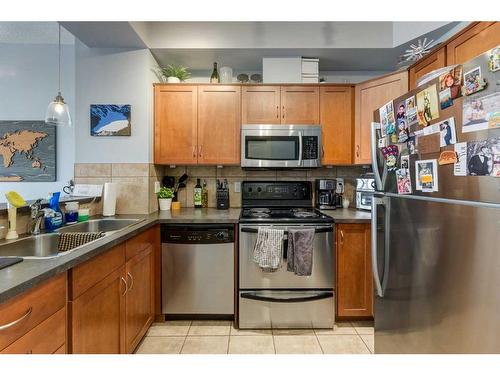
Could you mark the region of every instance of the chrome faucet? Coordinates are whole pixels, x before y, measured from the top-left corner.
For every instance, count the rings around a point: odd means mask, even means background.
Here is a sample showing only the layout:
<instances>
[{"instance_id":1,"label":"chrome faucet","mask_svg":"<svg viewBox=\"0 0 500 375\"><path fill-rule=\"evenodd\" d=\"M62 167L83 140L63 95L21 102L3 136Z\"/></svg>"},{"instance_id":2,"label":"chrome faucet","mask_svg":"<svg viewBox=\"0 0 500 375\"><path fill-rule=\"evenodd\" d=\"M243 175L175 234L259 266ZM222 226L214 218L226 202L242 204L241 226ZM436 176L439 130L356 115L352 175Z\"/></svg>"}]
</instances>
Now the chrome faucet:
<instances>
[{"instance_id":1,"label":"chrome faucet","mask_svg":"<svg viewBox=\"0 0 500 375\"><path fill-rule=\"evenodd\" d=\"M40 234L40 228L44 214L43 210L41 208L42 199L37 199L35 202L30 205L31 213L30 232L32 235L36 235Z\"/></svg>"}]
</instances>

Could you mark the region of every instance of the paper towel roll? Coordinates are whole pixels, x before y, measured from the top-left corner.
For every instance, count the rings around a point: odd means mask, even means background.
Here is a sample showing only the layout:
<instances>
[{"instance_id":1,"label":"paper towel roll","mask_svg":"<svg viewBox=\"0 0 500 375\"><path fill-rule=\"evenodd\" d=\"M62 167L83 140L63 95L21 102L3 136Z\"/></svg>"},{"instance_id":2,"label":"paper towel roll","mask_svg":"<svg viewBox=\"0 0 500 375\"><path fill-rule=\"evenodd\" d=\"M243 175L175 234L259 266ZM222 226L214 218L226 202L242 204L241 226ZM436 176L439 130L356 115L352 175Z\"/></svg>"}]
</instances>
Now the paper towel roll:
<instances>
[{"instance_id":1,"label":"paper towel roll","mask_svg":"<svg viewBox=\"0 0 500 375\"><path fill-rule=\"evenodd\" d=\"M116 210L117 188L118 183L104 183L103 204L103 216L114 216Z\"/></svg>"}]
</instances>

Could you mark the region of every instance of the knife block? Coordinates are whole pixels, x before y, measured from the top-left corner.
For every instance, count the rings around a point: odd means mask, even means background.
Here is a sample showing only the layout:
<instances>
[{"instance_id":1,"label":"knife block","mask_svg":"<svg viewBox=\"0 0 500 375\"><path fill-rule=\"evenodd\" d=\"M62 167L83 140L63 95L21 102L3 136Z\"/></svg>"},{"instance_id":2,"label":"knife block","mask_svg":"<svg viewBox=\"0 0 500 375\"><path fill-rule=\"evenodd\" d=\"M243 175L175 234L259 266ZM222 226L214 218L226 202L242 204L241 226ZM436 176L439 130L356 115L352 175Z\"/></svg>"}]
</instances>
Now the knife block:
<instances>
[{"instance_id":1,"label":"knife block","mask_svg":"<svg viewBox=\"0 0 500 375\"><path fill-rule=\"evenodd\" d=\"M217 189L216 192L216 205L217 209L228 209L230 205L229 200L229 189L227 188L225 189Z\"/></svg>"}]
</instances>

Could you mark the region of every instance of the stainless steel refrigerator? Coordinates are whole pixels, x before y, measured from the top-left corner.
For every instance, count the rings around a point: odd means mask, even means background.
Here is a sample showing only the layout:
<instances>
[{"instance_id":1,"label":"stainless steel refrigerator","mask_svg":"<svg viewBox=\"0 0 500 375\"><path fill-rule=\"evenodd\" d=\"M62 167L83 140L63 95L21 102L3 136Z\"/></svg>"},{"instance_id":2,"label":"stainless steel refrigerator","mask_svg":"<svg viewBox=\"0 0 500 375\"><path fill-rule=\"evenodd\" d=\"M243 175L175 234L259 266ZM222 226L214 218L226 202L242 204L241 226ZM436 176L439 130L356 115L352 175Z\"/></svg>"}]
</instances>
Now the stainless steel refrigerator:
<instances>
[{"instance_id":1,"label":"stainless steel refrigerator","mask_svg":"<svg viewBox=\"0 0 500 375\"><path fill-rule=\"evenodd\" d=\"M500 353L500 178L488 176L454 176L453 164L438 167L438 192L427 193L415 190L415 161L421 159L438 159L439 153L410 156L410 172L413 194L401 195L397 192L395 172L388 171L377 143L380 136L379 119L375 113L375 121L372 125L372 158L377 187L372 206L372 263L376 290L375 307L375 353ZM462 106L464 97L454 99L452 106L440 111L439 120L454 116L457 142L469 142L500 137L500 128L462 133ZM488 83L486 90L473 94L479 97L498 91L499 72L488 72L488 55L484 54L462 65L465 72L479 65ZM393 101L395 103L420 91L421 87ZM435 79L423 87L438 83ZM440 150L453 150L453 145Z\"/></svg>"}]
</instances>

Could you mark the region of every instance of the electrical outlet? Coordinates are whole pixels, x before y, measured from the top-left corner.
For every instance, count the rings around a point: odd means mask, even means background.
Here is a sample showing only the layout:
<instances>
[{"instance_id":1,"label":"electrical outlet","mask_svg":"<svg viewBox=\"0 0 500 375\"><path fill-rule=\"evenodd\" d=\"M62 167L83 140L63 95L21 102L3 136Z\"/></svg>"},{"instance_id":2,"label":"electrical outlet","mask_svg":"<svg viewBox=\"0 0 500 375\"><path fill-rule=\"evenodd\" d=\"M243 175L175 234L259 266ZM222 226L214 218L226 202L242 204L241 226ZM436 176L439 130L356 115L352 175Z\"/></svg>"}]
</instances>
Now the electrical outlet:
<instances>
[{"instance_id":1,"label":"electrical outlet","mask_svg":"<svg viewBox=\"0 0 500 375\"><path fill-rule=\"evenodd\" d=\"M160 189L160 183L159 181L155 181L154 189L154 193L158 193Z\"/></svg>"},{"instance_id":2,"label":"electrical outlet","mask_svg":"<svg viewBox=\"0 0 500 375\"><path fill-rule=\"evenodd\" d=\"M234 182L234 189L235 193L240 193L241 191L241 182Z\"/></svg>"}]
</instances>

